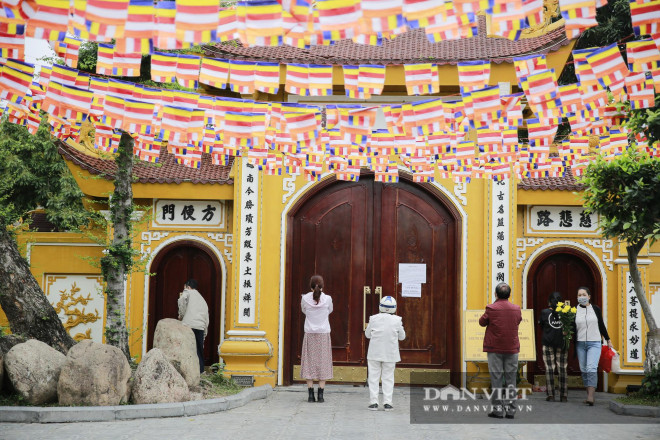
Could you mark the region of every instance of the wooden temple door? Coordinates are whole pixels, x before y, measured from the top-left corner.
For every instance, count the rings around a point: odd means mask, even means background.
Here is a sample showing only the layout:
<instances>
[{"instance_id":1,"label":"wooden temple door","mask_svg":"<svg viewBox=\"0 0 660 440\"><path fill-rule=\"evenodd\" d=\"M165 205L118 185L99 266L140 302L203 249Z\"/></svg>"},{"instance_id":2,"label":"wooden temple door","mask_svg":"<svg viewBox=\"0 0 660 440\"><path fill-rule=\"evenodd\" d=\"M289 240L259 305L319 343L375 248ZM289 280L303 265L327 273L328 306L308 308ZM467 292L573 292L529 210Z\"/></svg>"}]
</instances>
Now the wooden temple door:
<instances>
[{"instance_id":1,"label":"wooden temple door","mask_svg":"<svg viewBox=\"0 0 660 440\"><path fill-rule=\"evenodd\" d=\"M535 321L538 322L542 310L548 307L548 299L551 293L556 291L561 293L563 299L569 301L572 306L577 306L577 289L583 286L590 289L594 303L602 308L602 291L601 280L598 270L588 257L575 249L566 247L552 249L538 257L531 266L527 280L527 296L528 308L533 308ZM537 378L543 383L545 372L545 367L542 354L542 333L537 323L536 328L536 361L528 363L529 381L533 383ZM582 386L580 369L577 357L573 357L575 338L574 336L568 355L568 379L569 387L577 387ZM602 389L602 380L599 380L599 389Z\"/></svg>"},{"instance_id":2,"label":"wooden temple door","mask_svg":"<svg viewBox=\"0 0 660 440\"><path fill-rule=\"evenodd\" d=\"M204 342L204 362L207 367L219 361L218 350L220 333L221 287L221 269L215 256L204 247L192 241L190 242L178 242L167 247L160 251L152 263L150 271L156 273L150 280L149 292L149 311L147 348L152 349L155 329L158 321L165 318L178 319L178 308L177 301L186 281L192 278L198 281L198 290L206 301L209 308L209 327L207 336Z\"/></svg>"},{"instance_id":3,"label":"wooden temple door","mask_svg":"<svg viewBox=\"0 0 660 440\"><path fill-rule=\"evenodd\" d=\"M330 316L335 381L360 382L365 380L368 342L364 336L364 329L370 315L377 313L380 296L395 296L408 338L400 343L402 361L397 366L397 382L402 383L421 381L449 383L449 371L458 372L460 355L460 326L458 322L458 232L456 217L432 194L420 186L403 181L395 184L379 183L365 175L357 183L339 182L328 185L300 204L289 219L289 274L287 282L287 349L285 353L285 381L298 380L304 321L300 308L300 295L309 291L308 282L312 274L320 274L325 280L325 292L333 297L334 311ZM421 298L402 297L398 280L400 263L426 264L427 281L422 287ZM420 372L411 378L411 372Z\"/></svg>"}]
</instances>

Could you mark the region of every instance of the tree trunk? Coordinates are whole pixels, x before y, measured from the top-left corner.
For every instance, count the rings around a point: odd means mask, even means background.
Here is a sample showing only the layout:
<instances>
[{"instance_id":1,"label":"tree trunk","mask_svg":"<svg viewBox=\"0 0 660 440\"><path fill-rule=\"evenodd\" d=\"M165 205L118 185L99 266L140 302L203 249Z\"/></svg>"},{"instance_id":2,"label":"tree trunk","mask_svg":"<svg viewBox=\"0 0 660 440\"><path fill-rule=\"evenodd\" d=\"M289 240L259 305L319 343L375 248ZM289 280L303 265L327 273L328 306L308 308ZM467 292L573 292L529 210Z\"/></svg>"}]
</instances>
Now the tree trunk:
<instances>
[{"instance_id":1,"label":"tree trunk","mask_svg":"<svg viewBox=\"0 0 660 440\"><path fill-rule=\"evenodd\" d=\"M101 267L106 285L106 325L105 334L107 343L120 349L131 362L131 357L129 349L124 305L125 301L125 281L132 265L133 255L131 233L132 193L133 139L126 133L122 133L115 162L117 166L117 170L114 181L115 189L110 199L111 220L113 229L113 238L105 256L101 260Z\"/></svg>"},{"instance_id":2,"label":"tree trunk","mask_svg":"<svg viewBox=\"0 0 660 440\"><path fill-rule=\"evenodd\" d=\"M76 343L64 328L60 319L30 271L27 261L20 254L15 241L4 225L0 224L0 304L8 319L12 333L26 337L37 339L65 354Z\"/></svg>"},{"instance_id":3,"label":"tree trunk","mask_svg":"<svg viewBox=\"0 0 660 440\"><path fill-rule=\"evenodd\" d=\"M645 351L644 371L647 375L655 364L656 366L660 361L660 334L648 302L637 264L637 258L640 251L646 242L645 239L633 245L633 244L627 246L627 254L630 274L632 279L637 297L649 330L647 337Z\"/></svg>"}]
</instances>

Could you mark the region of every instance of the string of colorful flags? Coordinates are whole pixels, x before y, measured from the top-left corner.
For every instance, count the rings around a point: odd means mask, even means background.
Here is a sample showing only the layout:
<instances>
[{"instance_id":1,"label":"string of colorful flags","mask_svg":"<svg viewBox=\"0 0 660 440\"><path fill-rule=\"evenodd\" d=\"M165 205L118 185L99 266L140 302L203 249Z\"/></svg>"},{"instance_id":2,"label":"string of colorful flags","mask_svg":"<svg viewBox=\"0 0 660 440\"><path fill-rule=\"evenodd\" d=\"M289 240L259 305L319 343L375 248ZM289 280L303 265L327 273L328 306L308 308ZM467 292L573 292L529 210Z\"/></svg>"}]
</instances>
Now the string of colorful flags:
<instances>
[{"instance_id":1,"label":"string of colorful flags","mask_svg":"<svg viewBox=\"0 0 660 440\"><path fill-rule=\"evenodd\" d=\"M247 46L278 46L284 44L300 48L318 45L331 45L343 39L350 39L361 44L381 45L383 40L394 38L410 29L423 28L431 42L472 37L478 33L477 13L487 14L490 22L489 34L517 40L524 29L544 23L544 0L250 0L238 1L230 8L221 8L217 0L5 0L0 3L0 49L4 58L23 59L25 37L57 41L65 45L78 44L66 36L71 35L83 40L107 43L115 41L118 54L150 54L157 48L163 50L184 49L195 45L236 40ZM606 4L608 0L559 0L559 6L568 38L575 38L586 29L596 25L596 9ZM632 0L631 5L632 25L643 34L657 33L660 20L660 0Z\"/></svg>"},{"instance_id":2,"label":"string of colorful flags","mask_svg":"<svg viewBox=\"0 0 660 440\"><path fill-rule=\"evenodd\" d=\"M214 164L227 164L231 156L241 156L270 174L303 174L310 180L318 179L323 171L334 171L339 179L356 181L363 166L371 168L379 181L396 181L400 163L410 169L416 181L431 181L437 176L463 181L478 177L491 178L561 176L568 165L578 175L590 159L590 135L599 135L599 150L609 160L628 147L628 136L621 128L622 116L608 101L608 88L617 100L629 100L635 109L654 106L654 92L660 92L660 55L658 37L627 43L628 65L624 63L617 45L573 51L579 83L558 86L554 70L547 68L545 55L520 57L513 60L521 93L502 95L498 87L488 86L489 62L459 63L461 96L431 99L381 107L354 105L311 105L257 101L204 95L194 92L156 88L110 78L93 76L64 65L45 67L35 82L33 64L7 59L0 73L0 98L7 100L5 112L13 123L25 125L34 133L40 122L39 110L46 111L53 134L59 138L79 140L81 123L89 119L95 126L95 147L110 153L116 151L121 129L135 137L135 154L144 161L157 162L164 142L179 164L199 168L203 153L209 153ZM428 64L405 66L415 80L407 84L416 93L432 92L437 81ZM563 116L567 117L573 134L558 147L558 156L550 155L550 147ZM658 148L639 138L636 147L658 156ZM384 113L387 129L373 129L379 109ZM523 97L537 117L523 121ZM517 128L526 125L529 142L520 144ZM344 72L359 83L360 69L355 74L350 67ZM362 93L373 92L377 86L363 88ZM470 137L469 132L476 132L476 139Z\"/></svg>"},{"instance_id":3,"label":"string of colorful flags","mask_svg":"<svg viewBox=\"0 0 660 440\"><path fill-rule=\"evenodd\" d=\"M157 162L164 143L180 164L199 168L203 152L210 154L213 164L227 164L231 156L243 156L269 174L304 174L309 180L319 179L323 170L335 172L341 180L356 180L362 167L371 168L379 181L396 181L401 163L411 171L416 181L431 181L437 176L463 181L478 177L490 178L560 176L568 165L578 175L590 159L590 136L598 135L600 152L609 160L628 147L628 136L621 128L622 117L609 102L608 90L616 101L629 100L633 109L652 107L660 86L660 26L656 16L660 0L646 3L647 8L632 8L634 31L651 37L626 44L627 65L617 45L573 51L578 83L559 86L554 70L548 68L544 55L532 55L513 59L521 93L503 94L499 87L489 86L490 61L474 61L458 63L461 95L379 107L356 105L307 105L225 98L184 91L155 88L107 77L138 75L143 40L127 42L128 22L114 16L114 23L94 20L112 15L103 9L113 2L73 1L69 16L54 23L68 23L70 18L90 35L115 35L123 25L124 40L118 39L114 45L99 43L97 77L76 70L80 39L58 34L55 48L66 64L44 67L35 81L33 65L11 58L4 60L0 74L0 98L6 100L5 112L13 123L25 125L34 133L40 122L40 111L46 112L53 134L59 138L79 140L81 123L88 120L95 125L95 147L110 152L116 151L121 129L135 137L135 155L143 160ZM279 64L220 59L154 51L151 56L152 79L159 82L176 82L192 89L201 83L246 94L256 90L275 94L279 87ZM288 64L286 70L285 91L307 96L324 96L332 94L332 65ZM386 68L378 65L343 66L346 96L363 99L382 93ZM27 29L53 24L35 12L58 9L58 2L3 1L5 18L18 8L28 17L25 25L0 20L2 35L26 35ZM430 63L404 65L406 87L409 95L433 94L439 91L438 65ZM550 155L550 147L563 117L567 118L572 134L557 148L559 155ZM200 2L169 2L170 29L176 29L180 5L200 7ZM658 156L658 145L648 145L644 139L637 139L636 147ZM383 113L387 128L374 129L377 112ZM527 127L527 143L519 144L518 127ZM527 104L536 117L523 121L522 109ZM124 2L130 7L154 7L152 2ZM3 55L20 57L20 50L3 47ZM585 18L588 7L573 18ZM40 33L52 39L55 33Z\"/></svg>"}]
</instances>

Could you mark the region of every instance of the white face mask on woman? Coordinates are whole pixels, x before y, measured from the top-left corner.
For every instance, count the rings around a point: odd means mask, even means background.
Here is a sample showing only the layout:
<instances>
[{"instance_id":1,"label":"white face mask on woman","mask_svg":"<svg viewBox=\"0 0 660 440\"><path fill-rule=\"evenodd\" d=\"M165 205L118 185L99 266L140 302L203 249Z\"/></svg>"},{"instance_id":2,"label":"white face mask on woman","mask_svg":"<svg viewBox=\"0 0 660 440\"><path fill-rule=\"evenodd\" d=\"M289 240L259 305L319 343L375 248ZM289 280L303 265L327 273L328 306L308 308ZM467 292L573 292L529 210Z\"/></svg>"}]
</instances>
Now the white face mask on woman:
<instances>
[{"instance_id":1,"label":"white face mask on woman","mask_svg":"<svg viewBox=\"0 0 660 440\"><path fill-rule=\"evenodd\" d=\"M577 299L579 304L584 306L585 305L589 303L589 299L590 298L582 296L584 297L578 297Z\"/></svg>"}]
</instances>

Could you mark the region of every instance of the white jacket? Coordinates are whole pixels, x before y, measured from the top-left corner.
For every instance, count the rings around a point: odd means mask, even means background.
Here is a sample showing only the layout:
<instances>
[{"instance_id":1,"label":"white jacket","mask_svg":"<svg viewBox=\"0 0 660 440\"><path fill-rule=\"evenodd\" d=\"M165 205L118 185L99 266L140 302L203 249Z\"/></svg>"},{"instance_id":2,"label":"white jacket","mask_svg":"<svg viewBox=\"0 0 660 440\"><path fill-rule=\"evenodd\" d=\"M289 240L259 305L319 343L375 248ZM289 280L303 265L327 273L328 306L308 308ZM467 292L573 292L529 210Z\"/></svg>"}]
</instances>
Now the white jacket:
<instances>
[{"instance_id":1,"label":"white jacket","mask_svg":"<svg viewBox=\"0 0 660 440\"><path fill-rule=\"evenodd\" d=\"M368 360L387 362L398 362L401 360L399 350L399 341L404 340L406 335L402 323L402 317L387 313L379 313L370 317L368 325L365 331L366 337L370 339L367 357Z\"/></svg>"},{"instance_id":2,"label":"white jacket","mask_svg":"<svg viewBox=\"0 0 660 440\"><path fill-rule=\"evenodd\" d=\"M330 326L328 316L333 310L333 303L331 297L322 292L319 298L319 303L317 304L313 297L313 292L308 293L303 295L301 301L301 310L306 316L304 327L305 333L330 333Z\"/></svg>"},{"instance_id":3,"label":"white jacket","mask_svg":"<svg viewBox=\"0 0 660 440\"><path fill-rule=\"evenodd\" d=\"M194 289L188 289L183 291L178 300L178 309L179 319L182 319L182 323L194 329L200 330L204 330L204 336L206 337L208 331L209 319L209 313L207 303L199 292Z\"/></svg>"}]
</instances>

